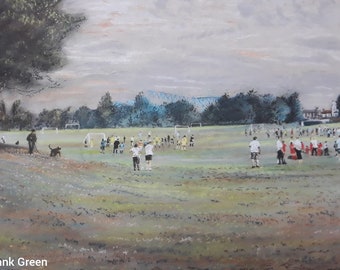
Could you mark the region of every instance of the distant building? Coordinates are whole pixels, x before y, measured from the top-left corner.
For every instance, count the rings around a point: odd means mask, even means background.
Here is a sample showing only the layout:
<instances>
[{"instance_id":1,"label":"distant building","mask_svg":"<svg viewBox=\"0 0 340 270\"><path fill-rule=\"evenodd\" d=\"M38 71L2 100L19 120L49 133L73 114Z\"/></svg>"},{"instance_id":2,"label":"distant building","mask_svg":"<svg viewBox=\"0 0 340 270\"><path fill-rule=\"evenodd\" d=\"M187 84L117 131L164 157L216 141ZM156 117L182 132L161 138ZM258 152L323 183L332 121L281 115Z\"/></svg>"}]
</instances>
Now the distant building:
<instances>
[{"instance_id":1,"label":"distant building","mask_svg":"<svg viewBox=\"0 0 340 270\"><path fill-rule=\"evenodd\" d=\"M339 109L338 111L336 103L337 102L333 101L332 102L331 117L339 117Z\"/></svg>"},{"instance_id":2,"label":"distant building","mask_svg":"<svg viewBox=\"0 0 340 270\"><path fill-rule=\"evenodd\" d=\"M303 110L303 115L304 119L320 119L321 115L321 113L318 107L314 108L316 109L308 110Z\"/></svg>"},{"instance_id":3,"label":"distant building","mask_svg":"<svg viewBox=\"0 0 340 270\"><path fill-rule=\"evenodd\" d=\"M323 109L321 112L321 118L331 118L332 116L332 110L327 110Z\"/></svg>"},{"instance_id":4,"label":"distant building","mask_svg":"<svg viewBox=\"0 0 340 270\"><path fill-rule=\"evenodd\" d=\"M335 117L339 117L339 111L336 106L336 102L334 101L332 101L331 109L324 109L320 110L319 107L314 108L316 109L308 110L303 110L303 117L306 119L326 119Z\"/></svg>"}]
</instances>

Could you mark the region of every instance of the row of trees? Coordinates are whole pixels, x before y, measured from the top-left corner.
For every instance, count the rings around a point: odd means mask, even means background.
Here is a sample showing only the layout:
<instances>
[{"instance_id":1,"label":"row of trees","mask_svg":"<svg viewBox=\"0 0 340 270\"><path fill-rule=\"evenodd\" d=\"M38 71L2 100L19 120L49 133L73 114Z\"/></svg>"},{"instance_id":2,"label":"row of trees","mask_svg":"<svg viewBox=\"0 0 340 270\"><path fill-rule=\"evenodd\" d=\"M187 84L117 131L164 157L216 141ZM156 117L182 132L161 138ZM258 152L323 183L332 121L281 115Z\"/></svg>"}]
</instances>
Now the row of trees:
<instances>
[{"instance_id":1,"label":"row of trees","mask_svg":"<svg viewBox=\"0 0 340 270\"><path fill-rule=\"evenodd\" d=\"M202 114L202 121L215 124L224 123L277 123L301 121L303 119L302 108L299 98L299 94L295 92L291 94L280 96L275 96L271 94L259 95L253 89L246 93L240 93L233 97L231 97L227 94L220 97L216 103L209 106Z\"/></svg>"},{"instance_id":2,"label":"row of trees","mask_svg":"<svg viewBox=\"0 0 340 270\"><path fill-rule=\"evenodd\" d=\"M297 92L280 96L275 96L271 94L266 94L262 95L253 90L251 90L246 93L240 93L234 96L230 96L226 94L217 99L217 101L206 108L203 112L199 112L194 105L186 100L180 100L165 104L160 105L156 105L150 102L142 91L135 98L132 105L114 102L108 92L100 98L96 109L91 109L86 106L82 106L76 109L69 107L62 109L42 110L38 115L34 115L23 107L19 99L12 104L9 110L7 110L4 102L0 100L0 128L5 129L15 128L24 129L28 129L34 126L37 128L46 127L51 127L64 128L66 123L75 122L79 123L81 128L94 128L142 126L172 126L177 124L184 125L189 125L194 122L200 122L213 125L225 124L268 123L285 123L301 121L303 117L301 104ZM340 94L337 101L340 108Z\"/></svg>"}]
</instances>

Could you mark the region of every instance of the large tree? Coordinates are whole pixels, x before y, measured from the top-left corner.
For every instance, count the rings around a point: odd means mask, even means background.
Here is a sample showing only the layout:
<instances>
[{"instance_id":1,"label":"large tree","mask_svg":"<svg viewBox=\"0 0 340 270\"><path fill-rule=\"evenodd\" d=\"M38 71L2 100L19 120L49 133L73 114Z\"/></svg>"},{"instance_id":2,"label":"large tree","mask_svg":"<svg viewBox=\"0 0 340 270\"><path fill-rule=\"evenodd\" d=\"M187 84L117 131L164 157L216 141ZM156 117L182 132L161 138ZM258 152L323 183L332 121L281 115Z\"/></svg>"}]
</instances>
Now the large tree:
<instances>
[{"instance_id":1,"label":"large tree","mask_svg":"<svg viewBox=\"0 0 340 270\"><path fill-rule=\"evenodd\" d=\"M69 32L79 26L84 17L79 15L70 15L61 10L59 5L62 0L0 0L0 7L0 91L8 90L13 91L13 90L26 93L30 93L38 90L33 90L34 83L47 78L52 85L56 84L48 78L47 72L60 67L65 63L62 53L62 42Z\"/></svg>"}]
</instances>

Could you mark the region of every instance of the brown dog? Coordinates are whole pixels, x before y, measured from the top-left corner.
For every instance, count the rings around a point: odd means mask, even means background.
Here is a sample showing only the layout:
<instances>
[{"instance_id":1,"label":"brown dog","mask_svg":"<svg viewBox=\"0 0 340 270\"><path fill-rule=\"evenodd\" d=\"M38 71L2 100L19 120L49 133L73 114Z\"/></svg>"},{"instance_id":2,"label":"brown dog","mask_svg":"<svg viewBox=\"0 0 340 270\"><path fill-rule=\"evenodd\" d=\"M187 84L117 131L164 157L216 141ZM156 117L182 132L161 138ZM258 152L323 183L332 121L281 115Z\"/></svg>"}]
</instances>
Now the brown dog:
<instances>
[{"instance_id":1,"label":"brown dog","mask_svg":"<svg viewBox=\"0 0 340 270\"><path fill-rule=\"evenodd\" d=\"M55 148L52 148L49 144L49 149L51 150L50 152L50 156L52 157L56 157L57 155L61 156L61 147L59 146Z\"/></svg>"}]
</instances>

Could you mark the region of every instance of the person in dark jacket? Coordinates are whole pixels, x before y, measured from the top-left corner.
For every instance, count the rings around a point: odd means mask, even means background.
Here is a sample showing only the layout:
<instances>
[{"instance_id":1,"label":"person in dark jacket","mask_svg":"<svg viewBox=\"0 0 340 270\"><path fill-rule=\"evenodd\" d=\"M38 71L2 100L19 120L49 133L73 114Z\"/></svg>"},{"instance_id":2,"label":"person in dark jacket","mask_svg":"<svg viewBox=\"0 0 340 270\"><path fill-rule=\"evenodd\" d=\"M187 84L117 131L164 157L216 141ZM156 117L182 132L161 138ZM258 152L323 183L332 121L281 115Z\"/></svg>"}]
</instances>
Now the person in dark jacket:
<instances>
[{"instance_id":1,"label":"person in dark jacket","mask_svg":"<svg viewBox=\"0 0 340 270\"><path fill-rule=\"evenodd\" d=\"M29 148L29 154L33 154L35 147L37 139L36 132L35 134L35 129L32 129L30 134L28 135L26 139L27 139Z\"/></svg>"}]
</instances>

